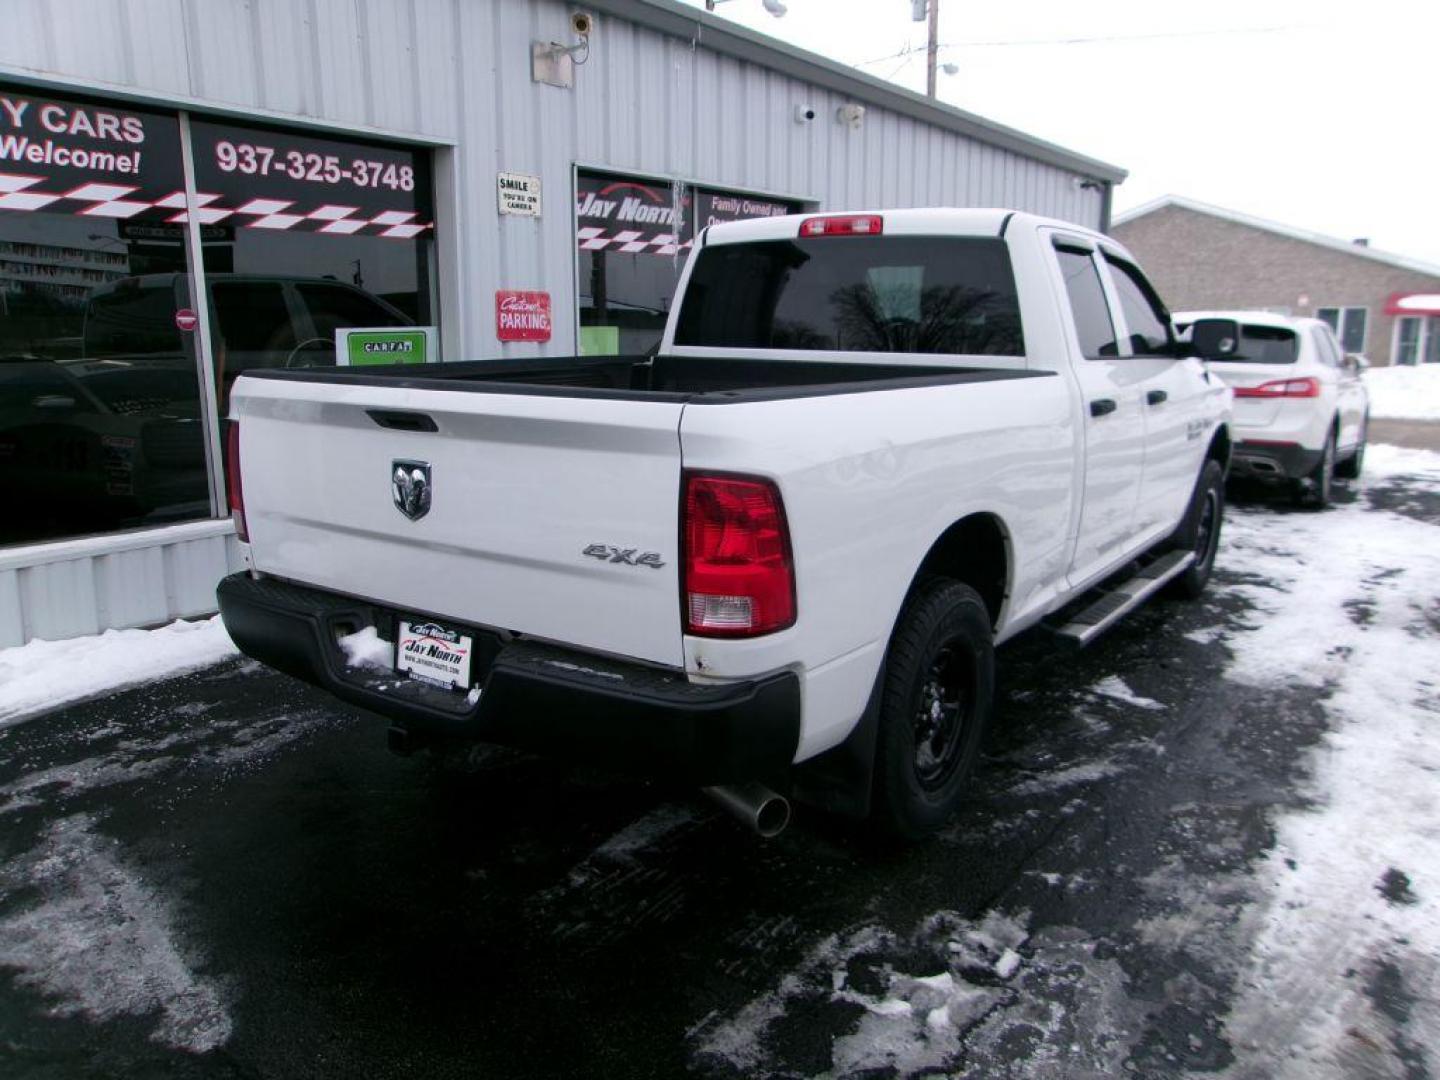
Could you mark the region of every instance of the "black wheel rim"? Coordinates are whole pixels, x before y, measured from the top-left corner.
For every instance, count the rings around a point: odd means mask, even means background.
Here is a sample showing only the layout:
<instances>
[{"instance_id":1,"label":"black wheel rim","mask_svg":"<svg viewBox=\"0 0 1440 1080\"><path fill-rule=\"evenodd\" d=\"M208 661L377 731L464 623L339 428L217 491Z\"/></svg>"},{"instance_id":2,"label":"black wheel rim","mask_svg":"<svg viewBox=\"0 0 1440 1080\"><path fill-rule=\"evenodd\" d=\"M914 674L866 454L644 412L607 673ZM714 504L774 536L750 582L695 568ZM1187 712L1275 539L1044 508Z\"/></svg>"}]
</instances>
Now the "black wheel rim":
<instances>
[{"instance_id":1,"label":"black wheel rim","mask_svg":"<svg viewBox=\"0 0 1440 1080\"><path fill-rule=\"evenodd\" d=\"M914 768L916 780L925 791L933 791L943 787L954 774L962 756L965 733L969 725L974 701L975 671L969 653L951 643L938 650L922 677L914 720Z\"/></svg>"},{"instance_id":2,"label":"black wheel rim","mask_svg":"<svg viewBox=\"0 0 1440 1080\"><path fill-rule=\"evenodd\" d=\"M1197 565L1203 570L1210 562L1214 556L1218 541L1219 505L1219 497L1217 492L1212 489L1206 491L1198 524L1194 549Z\"/></svg>"}]
</instances>

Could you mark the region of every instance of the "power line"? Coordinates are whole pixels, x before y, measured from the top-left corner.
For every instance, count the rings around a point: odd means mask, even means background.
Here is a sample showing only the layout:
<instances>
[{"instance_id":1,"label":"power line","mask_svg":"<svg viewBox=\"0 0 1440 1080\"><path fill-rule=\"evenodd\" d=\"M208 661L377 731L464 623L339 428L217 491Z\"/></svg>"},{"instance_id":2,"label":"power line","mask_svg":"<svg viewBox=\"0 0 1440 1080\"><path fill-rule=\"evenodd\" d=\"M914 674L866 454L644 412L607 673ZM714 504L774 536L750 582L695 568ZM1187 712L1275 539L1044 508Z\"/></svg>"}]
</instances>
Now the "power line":
<instances>
[{"instance_id":1,"label":"power line","mask_svg":"<svg viewBox=\"0 0 1440 1080\"><path fill-rule=\"evenodd\" d=\"M1310 28L1304 25L1244 28L1210 30L1162 32L1141 34L1039 39L1021 39L942 43L939 48L944 49L1041 46L1048 45L1085 44L1112 42L1205 37L1257 33L1271 33ZM927 45L908 45L901 51L876 58L854 63L856 67L879 63L925 51Z\"/></svg>"}]
</instances>

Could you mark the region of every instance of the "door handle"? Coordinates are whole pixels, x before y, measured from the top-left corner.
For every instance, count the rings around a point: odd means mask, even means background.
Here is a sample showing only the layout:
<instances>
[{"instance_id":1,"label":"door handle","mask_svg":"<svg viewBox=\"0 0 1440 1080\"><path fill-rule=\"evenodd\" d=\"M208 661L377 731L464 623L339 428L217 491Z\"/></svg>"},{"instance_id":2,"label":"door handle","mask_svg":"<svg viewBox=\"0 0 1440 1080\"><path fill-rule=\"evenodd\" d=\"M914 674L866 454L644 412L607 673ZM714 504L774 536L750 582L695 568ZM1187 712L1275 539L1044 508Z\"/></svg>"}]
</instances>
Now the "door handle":
<instances>
[{"instance_id":1,"label":"door handle","mask_svg":"<svg viewBox=\"0 0 1440 1080\"><path fill-rule=\"evenodd\" d=\"M1116 400L1105 398L1091 400L1089 406L1092 417L1100 417L1114 412L1117 408Z\"/></svg>"},{"instance_id":2,"label":"door handle","mask_svg":"<svg viewBox=\"0 0 1440 1080\"><path fill-rule=\"evenodd\" d=\"M1166 391L1157 389L1148 391L1147 396L1147 403L1152 406L1160 404L1167 400L1168 396Z\"/></svg>"}]
</instances>

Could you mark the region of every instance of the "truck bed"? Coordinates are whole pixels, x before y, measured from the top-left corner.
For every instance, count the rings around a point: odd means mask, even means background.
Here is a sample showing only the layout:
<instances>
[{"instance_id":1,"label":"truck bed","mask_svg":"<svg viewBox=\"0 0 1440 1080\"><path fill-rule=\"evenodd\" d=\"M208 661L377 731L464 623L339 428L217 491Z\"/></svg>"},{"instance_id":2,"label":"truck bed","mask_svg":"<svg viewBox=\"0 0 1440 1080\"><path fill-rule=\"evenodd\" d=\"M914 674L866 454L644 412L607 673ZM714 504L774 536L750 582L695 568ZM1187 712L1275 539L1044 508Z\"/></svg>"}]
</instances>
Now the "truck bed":
<instances>
[{"instance_id":1,"label":"truck bed","mask_svg":"<svg viewBox=\"0 0 1440 1080\"><path fill-rule=\"evenodd\" d=\"M413 389L572 396L692 403L753 401L1046 376L1052 372L985 367L839 362L833 361L658 356L565 357L520 361L503 359L434 364L421 369L411 365L291 369L251 369L245 377Z\"/></svg>"}]
</instances>

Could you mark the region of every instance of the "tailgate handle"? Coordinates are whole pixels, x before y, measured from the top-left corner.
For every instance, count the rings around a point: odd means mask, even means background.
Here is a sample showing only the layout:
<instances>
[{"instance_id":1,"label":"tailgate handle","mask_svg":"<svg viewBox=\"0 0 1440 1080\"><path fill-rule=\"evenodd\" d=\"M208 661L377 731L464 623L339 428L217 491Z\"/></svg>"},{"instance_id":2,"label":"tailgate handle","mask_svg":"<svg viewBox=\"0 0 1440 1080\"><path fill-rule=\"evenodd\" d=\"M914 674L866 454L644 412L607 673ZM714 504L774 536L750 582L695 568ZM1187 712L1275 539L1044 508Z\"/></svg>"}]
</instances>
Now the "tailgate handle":
<instances>
[{"instance_id":1,"label":"tailgate handle","mask_svg":"<svg viewBox=\"0 0 1440 1080\"><path fill-rule=\"evenodd\" d=\"M1148 404L1154 406L1162 403L1167 400L1168 396L1167 392L1163 390L1150 390L1147 394L1147 400Z\"/></svg>"},{"instance_id":2,"label":"tailgate handle","mask_svg":"<svg viewBox=\"0 0 1440 1080\"><path fill-rule=\"evenodd\" d=\"M438 432L438 426L429 415L417 412L382 410L366 410L368 415L381 427L393 430L413 432Z\"/></svg>"}]
</instances>

